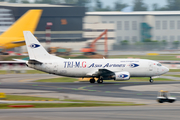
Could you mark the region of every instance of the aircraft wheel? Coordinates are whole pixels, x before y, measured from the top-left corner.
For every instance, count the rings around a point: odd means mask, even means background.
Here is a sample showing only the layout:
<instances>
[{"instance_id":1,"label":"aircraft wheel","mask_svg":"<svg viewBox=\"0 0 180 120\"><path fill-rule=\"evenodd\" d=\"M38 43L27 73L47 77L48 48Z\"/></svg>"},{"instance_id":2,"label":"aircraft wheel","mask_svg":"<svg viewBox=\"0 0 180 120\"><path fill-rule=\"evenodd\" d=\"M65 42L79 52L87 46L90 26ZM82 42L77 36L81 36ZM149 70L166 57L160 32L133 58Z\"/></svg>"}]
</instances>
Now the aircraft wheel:
<instances>
[{"instance_id":1,"label":"aircraft wheel","mask_svg":"<svg viewBox=\"0 0 180 120\"><path fill-rule=\"evenodd\" d=\"M174 101L175 100L170 100L169 103L173 103Z\"/></svg>"},{"instance_id":2,"label":"aircraft wheel","mask_svg":"<svg viewBox=\"0 0 180 120\"><path fill-rule=\"evenodd\" d=\"M98 79L97 82L99 83L103 83L103 79Z\"/></svg>"},{"instance_id":3,"label":"aircraft wheel","mask_svg":"<svg viewBox=\"0 0 180 120\"><path fill-rule=\"evenodd\" d=\"M95 79L90 79L90 83L95 83Z\"/></svg>"},{"instance_id":4,"label":"aircraft wheel","mask_svg":"<svg viewBox=\"0 0 180 120\"><path fill-rule=\"evenodd\" d=\"M161 100L158 101L159 103L163 103L163 101Z\"/></svg>"},{"instance_id":5,"label":"aircraft wheel","mask_svg":"<svg viewBox=\"0 0 180 120\"><path fill-rule=\"evenodd\" d=\"M150 78L149 82L152 83L154 82L152 78Z\"/></svg>"}]
</instances>

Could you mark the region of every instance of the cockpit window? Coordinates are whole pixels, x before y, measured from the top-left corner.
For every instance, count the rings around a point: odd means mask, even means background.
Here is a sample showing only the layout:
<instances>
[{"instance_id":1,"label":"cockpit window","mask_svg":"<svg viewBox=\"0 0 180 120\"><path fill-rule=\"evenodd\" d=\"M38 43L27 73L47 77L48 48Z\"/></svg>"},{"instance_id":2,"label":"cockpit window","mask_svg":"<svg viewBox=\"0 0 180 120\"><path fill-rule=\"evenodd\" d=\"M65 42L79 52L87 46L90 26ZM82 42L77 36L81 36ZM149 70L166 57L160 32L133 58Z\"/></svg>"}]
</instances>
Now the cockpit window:
<instances>
[{"instance_id":1,"label":"cockpit window","mask_svg":"<svg viewBox=\"0 0 180 120\"><path fill-rule=\"evenodd\" d=\"M158 66L162 66L159 62L157 65Z\"/></svg>"}]
</instances>

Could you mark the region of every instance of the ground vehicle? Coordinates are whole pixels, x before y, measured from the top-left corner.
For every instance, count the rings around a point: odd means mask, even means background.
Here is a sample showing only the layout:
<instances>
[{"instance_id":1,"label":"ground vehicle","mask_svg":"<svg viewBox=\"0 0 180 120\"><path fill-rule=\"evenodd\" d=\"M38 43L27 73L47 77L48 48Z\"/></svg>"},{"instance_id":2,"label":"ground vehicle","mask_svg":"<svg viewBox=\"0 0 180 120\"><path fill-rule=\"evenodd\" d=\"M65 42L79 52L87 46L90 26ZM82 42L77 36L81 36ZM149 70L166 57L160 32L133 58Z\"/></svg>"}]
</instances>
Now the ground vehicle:
<instances>
[{"instance_id":1,"label":"ground vehicle","mask_svg":"<svg viewBox=\"0 0 180 120\"><path fill-rule=\"evenodd\" d=\"M70 55L71 49L69 48L55 47L50 47L49 49L48 47L48 52L51 54L56 54L57 56L60 55Z\"/></svg>"},{"instance_id":2,"label":"ground vehicle","mask_svg":"<svg viewBox=\"0 0 180 120\"><path fill-rule=\"evenodd\" d=\"M160 103L167 102L172 103L176 101L176 98L175 97L171 97L169 92L167 91L160 90L158 93L157 101Z\"/></svg>"},{"instance_id":3,"label":"ground vehicle","mask_svg":"<svg viewBox=\"0 0 180 120\"><path fill-rule=\"evenodd\" d=\"M95 55L96 53L95 43L100 39L101 39L104 34L105 36L104 40L105 38L104 44L105 48L104 53L105 51L105 55L107 55L107 50L108 52L107 45L107 34L108 30L107 29L101 34L100 35L100 36L95 39L92 43L88 44L88 46L84 48L80 49L82 50L80 51L84 53L84 55Z\"/></svg>"}]
</instances>

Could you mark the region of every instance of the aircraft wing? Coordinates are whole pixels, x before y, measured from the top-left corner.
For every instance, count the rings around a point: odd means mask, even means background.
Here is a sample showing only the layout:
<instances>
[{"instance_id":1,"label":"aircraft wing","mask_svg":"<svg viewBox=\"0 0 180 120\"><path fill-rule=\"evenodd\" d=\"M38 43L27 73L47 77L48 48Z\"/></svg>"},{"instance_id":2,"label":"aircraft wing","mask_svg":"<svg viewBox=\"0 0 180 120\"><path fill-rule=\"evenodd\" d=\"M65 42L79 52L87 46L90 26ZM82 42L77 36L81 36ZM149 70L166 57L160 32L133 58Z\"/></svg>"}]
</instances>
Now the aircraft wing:
<instances>
[{"instance_id":1,"label":"aircraft wing","mask_svg":"<svg viewBox=\"0 0 180 120\"><path fill-rule=\"evenodd\" d=\"M103 76L104 75L110 74L114 74L115 73L107 69L99 69L99 74Z\"/></svg>"},{"instance_id":2,"label":"aircraft wing","mask_svg":"<svg viewBox=\"0 0 180 120\"><path fill-rule=\"evenodd\" d=\"M98 70L90 72L91 73L87 73L87 76L94 76L99 77L97 76L102 76L104 78L109 79L113 78L111 77L115 75L115 73L114 72L107 69L98 69Z\"/></svg>"},{"instance_id":3,"label":"aircraft wing","mask_svg":"<svg viewBox=\"0 0 180 120\"><path fill-rule=\"evenodd\" d=\"M86 74L88 76L98 76L99 71L97 70L93 71L92 71Z\"/></svg>"}]
</instances>

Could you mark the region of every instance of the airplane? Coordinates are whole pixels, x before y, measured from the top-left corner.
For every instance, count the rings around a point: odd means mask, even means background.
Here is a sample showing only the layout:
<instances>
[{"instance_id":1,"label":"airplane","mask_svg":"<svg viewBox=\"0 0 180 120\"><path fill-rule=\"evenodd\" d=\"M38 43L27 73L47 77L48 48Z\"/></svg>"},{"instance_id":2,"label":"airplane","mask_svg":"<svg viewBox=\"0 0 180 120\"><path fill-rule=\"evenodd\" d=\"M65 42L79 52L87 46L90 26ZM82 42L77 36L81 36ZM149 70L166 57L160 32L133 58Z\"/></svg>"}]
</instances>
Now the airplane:
<instances>
[{"instance_id":1,"label":"airplane","mask_svg":"<svg viewBox=\"0 0 180 120\"><path fill-rule=\"evenodd\" d=\"M31 9L33 10L29 10L21 17L11 26L10 27L9 29L0 35L0 48L4 50L25 45L24 37L23 35L23 31L31 31L33 34L36 28L42 13L42 10L40 9Z\"/></svg>"},{"instance_id":2,"label":"airplane","mask_svg":"<svg viewBox=\"0 0 180 120\"><path fill-rule=\"evenodd\" d=\"M97 83L103 83L103 80L111 80L120 81L129 80L131 76L132 77L150 77L150 82L153 83L153 81L152 77L157 76L164 74L170 70L167 67L163 66L158 62L152 60L140 59L87 59L66 59L49 54L34 36L30 31L23 31L23 32L25 39L27 50L29 54L29 56L30 60L26 61L26 65L31 68L42 71L52 74L63 76L74 77L80 77L84 78L87 77L91 77L90 82L91 83L95 83L95 78L98 78Z\"/></svg>"}]
</instances>

